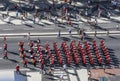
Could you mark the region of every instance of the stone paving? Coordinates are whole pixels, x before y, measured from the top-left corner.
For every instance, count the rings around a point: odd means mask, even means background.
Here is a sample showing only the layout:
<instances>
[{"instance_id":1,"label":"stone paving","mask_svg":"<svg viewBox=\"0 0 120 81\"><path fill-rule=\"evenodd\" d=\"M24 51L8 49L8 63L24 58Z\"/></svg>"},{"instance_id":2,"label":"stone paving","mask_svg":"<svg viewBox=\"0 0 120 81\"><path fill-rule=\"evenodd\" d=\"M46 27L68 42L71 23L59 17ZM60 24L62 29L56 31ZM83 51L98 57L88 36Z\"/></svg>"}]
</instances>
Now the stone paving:
<instances>
[{"instance_id":1,"label":"stone paving","mask_svg":"<svg viewBox=\"0 0 120 81\"><path fill-rule=\"evenodd\" d=\"M105 72L104 69L91 69L91 78L95 79L96 80L99 80L100 77L108 77L106 78L114 76L120 76L120 69L112 68L114 69L105 69ZM93 80L93 81L94 81L94 80Z\"/></svg>"}]
</instances>

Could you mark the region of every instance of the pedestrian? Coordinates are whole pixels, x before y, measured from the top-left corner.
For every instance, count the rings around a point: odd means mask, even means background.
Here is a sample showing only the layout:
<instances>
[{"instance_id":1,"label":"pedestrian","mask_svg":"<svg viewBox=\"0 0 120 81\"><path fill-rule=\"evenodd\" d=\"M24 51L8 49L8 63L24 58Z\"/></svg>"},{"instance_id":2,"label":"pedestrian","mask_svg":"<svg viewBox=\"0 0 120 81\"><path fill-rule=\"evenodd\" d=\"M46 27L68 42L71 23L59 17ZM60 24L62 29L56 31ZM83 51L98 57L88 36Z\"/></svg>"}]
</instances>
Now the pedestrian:
<instances>
[{"instance_id":1,"label":"pedestrian","mask_svg":"<svg viewBox=\"0 0 120 81\"><path fill-rule=\"evenodd\" d=\"M43 17L42 14L39 14L39 19L38 24Z\"/></svg>"},{"instance_id":2,"label":"pedestrian","mask_svg":"<svg viewBox=\"0 0 120 81\"><path fill-rule=\"evenodd\" d=\"M63 79L63 73L61 73L60 77L60 81L64 80Z\"/></svg>"},{"instance_id":3,"label":"pedestrian","mask_svg":"<svg viewBox=\"0 0 120 81\"><path fill-rule=\"evenodd\" d=\"M16 12L16 17L18 17L18 9Z\"/></svg>"},{"instance_id":4,"label":"pedestrian","mask_svg":"<svg viewBox=\"0 0 120 81\"><path fill-rule=\"evenodd\" d=\"M37 61L35 57L33 60L33 64L35 68L36 67Z\"/></svg>"},{"instance_id":5,"label":"pedestrian","mask_svg":"<svg viewBox=\"0 0 120 81\"><path fill-rule=\"evenodd\" d=\"M91 79L91 71L89 69L88 74Z\"/></svg>"},{"instance_id":6,"label":"pedestrian","mask_svg":"<svg viewBox=\"0 0 120 81\"><path fill-rule=\"evenodd\" d=\"M3 21L5 17L5 16L3 13L2 15Z\"/></svg>"},{"instance_id":7,"label":"pedestrian","mask_svg":"<svg viewBox=\"0 0 120 81\"><path fill-rule=\"evenodd\" d=\"M8 59L8 55L7 50L5 50L3 58L6 59Z\"/></svg>"},{"instance_id":8,"label":"pedestrian","mask_svg":"<svg viewBox=\"0 0 120 81\"><path fill-rule=\"evenodd\" d=\"M66 72L67 67L65 63L63 66L63 70L65 70Z\"/></svg>"},{"instance_id":9,"label":"pedestrian","mask_svg":"<svg viewBox=\"0 0 120 81\"><path fill-rule=\"evenodd\" d=\"M57 16L55 16L55 21L53 22L57 24Z\"/></svg>"},{"instance_id":10,"label":"pedestrian","mask_svg":"<svg viewBox=\"0 0 120 81\"><path fill-rule=\"evenodd\" d=\"M94 36L96 37L97 35L97 31L95 30Z\"/></svg>"},{"instance_id":11,"label":"pedestrian","mask_svg":"<svg viewBox=\"0 0 120 81\"><path fill-rule=\"evenodd\" d=\"M61 30L59 30L58 33L58 38L62 37L61 36Z\"/></svg>"},{"instance_id":12,"label":"pedestrian","mask_svg":"<svg viewBox=\"0 0 120 81\"><path fill-rule=\"evenodd\" d=\"M44 68L44 64L45 64L44 60L42 58L40 68L41 69L41 73L45 74Z\"/></svg>"},{"instance_id":13,"label":"pedestrian","mask_svg":"<svg viewBox=\"0 0 120 81\"><path fill-rule=\"evenodd\" d=\"M38 44L42 41L38 38L37 41Z\"/></svg>"},{"instance_id":14,"label":"pedestrian","mask_svg":"<svg viewBox=\"0 0 120 81\"><path fill-rule=\"evenodd\" d=\"M95 16L95 25L98 25L97 16Z\"/></svg>"},{"instance_id":15,"label":"pedestrian","mask_svg":"<svg viewBox=\"0 0 120 81\"><path fill-rule=\"evenodd\" d=\"M48 73L49 74L51 75L52 73L52 68L50 67L49 66Z\"/></svg>"},{"instance_id":16,"label":"pedestrian","mask_svg":"<svg viewBox=\"0 0 120 81\"><path fill-rule=\"evenodd\" d=\"M35 24L35 21L36 17L37 16L33 15L33 24Z\"/></svg>"},{"instance_id":17,"label":"pedestrian","mask_svg":"<svg viewBox=\"0 0 120 81\"><path fill-rule=\"evenodd\" d=\"M104 64L103 67L104 73L106 69L106 66Z\"/></svg>"},{"instance_id":18,"label":"pedestrian","mask_svg":"<svg viewBox=\"0 0 120 81\"><path fill-rule=\"evenodd\" d=\"M99 7L98 10L98 19L101 15L102 11Z\"/></svg>"},{"instance_id":19,"label":"pedestrian","mask_svg":"<svg viewBox=\"0 0 120 81\"><path fill-rule=\"evenodd\" d=\"M111 17L111 15L109 11L108 10L107 15L108 19L112 18Z\"/></svg>"},{"instance_id":20,"label":"pedestrian","mask_svg":"<svg viewBox=\"0 0 120 81\"><path fill-rule=\"evenodd\" d=\"M116 27L118 31L119 29L119 25L117 23Z\"/></svg>"},{"instance_id":21,"label":"pedestrian","mask_svg":"<svg viewBox=\"0 0 120 81\"><path fill-rule=\"evenodd\" d=\"M22 24L26 23L24 21L24 17L21 13L20 17L21 21L21 25Z\"/></svg>"},{"instance_id":22,"label":"pedestrian","mask_svg":"<svg viewBox=\"0 0 120 81\"><path fill-rule=\"evenodd\" d=\"M4 36L4 44L6 44L6 36Z\"/></svg>"},{"instance_id":23,"label":"pedestrian","mask_svg":"<svg viewBox=\"0 0 120 81\"><path fill-rule=\"evenodd\" d=\"M7 12L7 16L9 16L9 7L7 7L6 12Z\"/></svg>"},{"instance_id":24,"label":"pedestrian","mask_svg":"<svg viewBox=\"0 0 120 81\"><path fill-rule=\"evenodd\" d=\"M83 30L79 30L80 39L83 40Z\"/></svg>"},{"instance_id":25,"label":"pedestrian","mask_svg":"<svg viewBox=\"0 0 120 81\"><path fill-rule=\"evenodd\" d=\"M27 39L28 37L28 42L30 42L30 32L28 32Z\"/></svg>"},{"instance_id":26,"label":"pedestrian","mask_svg":"<svg viewBox=\"0 0 120 81\"><path fill-rule=\"evenodd\" d=\"M69 36L72 37L72 33L71 35L72 30L70 29L67 31L69 32Z\"/></svg>"},{"instance_id":27,"label":"pedestrian","mask_svg":"<svg viewBox=\"0 0 120 81\"><path fill-rule=\"evenodd\" d=\"M19 74L20 74L20 67L18 63L16 66L16 73Z\"/></svg>"}]
</instances>

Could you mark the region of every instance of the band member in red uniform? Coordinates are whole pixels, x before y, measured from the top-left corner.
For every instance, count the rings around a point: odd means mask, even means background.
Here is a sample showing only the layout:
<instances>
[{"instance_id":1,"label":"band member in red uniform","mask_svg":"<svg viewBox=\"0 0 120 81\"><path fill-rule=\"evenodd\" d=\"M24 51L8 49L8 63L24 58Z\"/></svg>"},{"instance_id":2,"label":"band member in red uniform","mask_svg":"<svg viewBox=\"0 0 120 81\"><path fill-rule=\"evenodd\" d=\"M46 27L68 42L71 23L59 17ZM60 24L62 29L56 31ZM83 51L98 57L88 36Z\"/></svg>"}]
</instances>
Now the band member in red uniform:
<instances>
[{"instance_id":1,"label":"band member in red uniform","mask_svg":"<svg viewBox=\"0 0 120 81\"><path fill-rule=\"evenodd\" d=\"M16 73L20 74L20 67L18 63L16 66Z\"/></svg>"},{"instance_id":2,"label":"band member in red uniform","mask_svg":"<svg viewBox=\"0 0 120 81\"><path fill-rule=\"evenodd\" d=\"M33 62L34 67L36 67L37 61L36 57L35 59L34 57Z\"/></svg>"},{"instance_id":3,"label":"band member in red uniform","mask_svg":"<svg viewBox=\"0 0 120 81\"><path fill-rule=\"evenodd\" d=\"M4 43L4 51L7 50L7 45L8 44Z\"/></svg>"},{"instance_id":4,"label":"band member in red uniform","mask_svg":"<svg viewBox=\"0 0 120 81\"><path fill-rule=\"evenodd\" d=\"M32 47L29 51L31 55L34 53L34 49Z\"/></svg>"},{"instance_id":5,"label":"band member in red uniform","mask_svg":"<svg viewBox=\"0 0 120 81\"><path fill-rule=\"evenodd\" d=\"M28 62L25 58L23 61L23 67L27 67L27 64Z\"/></svg>"},{"instance_id":6,"label":"band member in red uniform","mask_svg":"<svg viewBox=\"0 0 120 81\"><path fill-rule=\"evenodd\" d=\"M4 56L3 58L5 59L8 59L7 49L6 51L5 49Z\"/></svg>"},{"instance_id":7,"label":"band member in red uniform","mask_svg":"<svg viewBox=\"0 0 120 81\"><path fill-rule=\"evenodd\" d=\"M26 56L26 54L24 52L22 59L25 60Z\"/></svg>"}]
</instances>

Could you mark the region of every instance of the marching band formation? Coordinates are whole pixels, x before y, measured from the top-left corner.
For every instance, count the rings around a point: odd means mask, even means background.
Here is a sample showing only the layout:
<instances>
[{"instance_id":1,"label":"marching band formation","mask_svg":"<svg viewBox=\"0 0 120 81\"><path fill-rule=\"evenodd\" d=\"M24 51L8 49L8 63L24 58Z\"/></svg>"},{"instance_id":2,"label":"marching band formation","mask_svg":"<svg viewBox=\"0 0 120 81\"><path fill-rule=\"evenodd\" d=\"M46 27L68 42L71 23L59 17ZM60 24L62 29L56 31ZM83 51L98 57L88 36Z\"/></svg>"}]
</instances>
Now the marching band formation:
<instances>
[{"instance_id":1,"label":"marching band formation","mask_svg":"<svg viewBox=\"0 0 120 81\"><path fill-rule=\"evenodd\" d=\"M82 43L81 41L77 41L73 40L68 45L66 41L63 41L59 49L57 42L53 42L53 49L51 49L48 41L46 42L44 47L42 47L40 43L42 42L38 38L37 43L35 43L32 41L28 41L28 45L29 49L27 51L24 47L24 42L20 41L21 42L18 42L19 51L19 55L22 60L23 66L24 67L28 67L28 63L32 63L35 68L38 65L40 65L40 69L43 70L45 65L46 65L48 61L50 67L53 66L55 66L55 63L59 64L61 66L65 64L70 65L72 62L76 64L76 65L80 65L81 62L85 67L89 62L92 66L94 66L96 61L98 65L110 64L110 55L108 50L104 43L104 40L100 40L99 44L99 48L97 45L95 40L92 40L91 45L92 43L91 47L90 44L86 40ZM6 41L6 37L4 37L4 50L3 57L4 59L8 59L7 45ZM18 64L16 67L16 71L20 72L19 71L20 67ZM97 61L94 60L98 59L97 60ZM28 54L29 52L29 56Z\"/></svg>"}]
</instances>

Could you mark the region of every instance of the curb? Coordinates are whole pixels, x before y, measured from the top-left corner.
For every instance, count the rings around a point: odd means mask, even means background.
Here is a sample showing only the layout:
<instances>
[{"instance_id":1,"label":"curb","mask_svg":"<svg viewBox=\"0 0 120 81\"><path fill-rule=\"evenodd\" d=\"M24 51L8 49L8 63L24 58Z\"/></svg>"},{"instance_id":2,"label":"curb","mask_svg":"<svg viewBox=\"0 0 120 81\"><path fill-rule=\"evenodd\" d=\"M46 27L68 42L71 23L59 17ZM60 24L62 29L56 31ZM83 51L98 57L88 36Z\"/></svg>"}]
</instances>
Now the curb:
<instances>
[{"instance_id":1,"label":"curb","mask_svg":"<svg viewBox=\"0 0 120 81\"><path fill-rule=\"evenodd\" d=\"M120 31L94 31L90 32L86 31L85 34L88 36L102 36L115 35L120 35ZM58 32L53 32L55 33L51 32L47 33L43 32L44 33L30 33L30 36L57 36L58 34ZM28 33L13 33L7 34L3 33L5 34L0 34L0 37L4 37L4 36L8 37L21 36L28 36ZM62 36L67 35L69 35L69 33L67 32L61 32L61 34ZM79 35L77 31L75 31L71 33L73 34L71 35Z\"/></svg>"}]
</instances>

